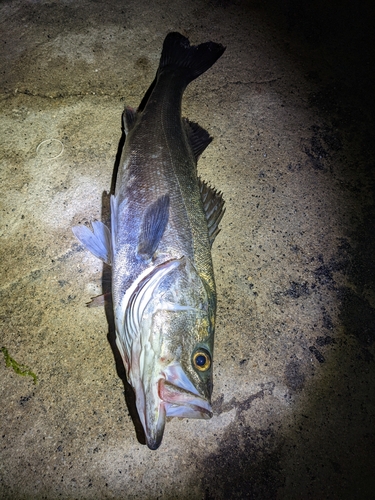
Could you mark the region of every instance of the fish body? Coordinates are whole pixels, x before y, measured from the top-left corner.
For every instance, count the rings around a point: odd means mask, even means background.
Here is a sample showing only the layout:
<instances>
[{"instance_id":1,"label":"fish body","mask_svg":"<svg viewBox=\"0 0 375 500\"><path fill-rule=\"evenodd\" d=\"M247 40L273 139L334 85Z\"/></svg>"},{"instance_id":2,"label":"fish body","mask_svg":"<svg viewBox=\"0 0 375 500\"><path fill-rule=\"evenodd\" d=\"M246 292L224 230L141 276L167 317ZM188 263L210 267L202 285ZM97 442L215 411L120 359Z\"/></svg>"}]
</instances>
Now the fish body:
<instances>
[{"instance_id":1,"label":"fish body","mask_svg":"<svg viewBox=\"0 0 375 500\"><path fill-rule=\"evenodd\" d=\"M225 49L222 45L211 42L191 47L189 41L178 33L169 33L166 37L156 77L137 110L127 108L123 115L126 138L118 170L115 193L111 198L111 231L101 222L92 223L94 232L83 226L76 226L73 231L80 241L97 256L112 265L112 295L116 332L116 342L124 363L128 380L135 392L137 409L149 448L156 449L161 443L167 416L211 418L212 362L216 307L216 293L211 254L211 247L224 211L222 196L199 179L197 172L197 158L212 140L207 132L197 125L181 117L181 104L183 93L187 85L205 71L221 56Z\"/></svg>"}]
</instances>

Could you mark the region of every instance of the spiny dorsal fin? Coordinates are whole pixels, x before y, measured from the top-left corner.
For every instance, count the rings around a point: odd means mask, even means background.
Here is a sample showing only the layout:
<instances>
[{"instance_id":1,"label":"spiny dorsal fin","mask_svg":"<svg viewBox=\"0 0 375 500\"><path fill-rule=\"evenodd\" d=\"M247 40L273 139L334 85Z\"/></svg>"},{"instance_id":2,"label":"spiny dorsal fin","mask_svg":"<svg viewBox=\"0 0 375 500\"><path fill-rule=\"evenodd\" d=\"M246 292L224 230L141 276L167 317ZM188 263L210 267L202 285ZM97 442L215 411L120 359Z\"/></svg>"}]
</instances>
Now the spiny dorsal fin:
<instances>
[{"instance_id":1,"label":"spiny dorsal fin","mask_svg":"<svg viewBox=\"0 0 375 500\"><path fill-rule=\"evenodd\" d=\"M159 244L167 225L169 217L169 209L170 199L168 194L160 196L155 202L148 206L144 214L138 240L137 253L143 260L147 261L151 260Z\"/></svg>"},{"instance_id":2,"label":"spiny dorsal fin","mask_svg":"<svg viewBox=\"0 0 375 500\"><path fill-rule=\"evenodd\" d=\"M220 230L218 226L225 212L224 203L223 197L221 192L217 192L215 189L210 187L206 182L199 178L198 180L200 189L201 197L208 227L209 239L211 247Z\"/></svg>"},{"instance_id":3,"label":"spiny dorsal fin","mask_svg":"<svg viewBox=\"0 0 375 500\"><path fill-rule=\"evenodd\" d=\"M183 122L189 143L192 149L196 161L198 161L199 157L210 143L212 142L212 138L207 131L194 122L192 122L185 118L183 118Z\"/></svg>"}]
</instances>

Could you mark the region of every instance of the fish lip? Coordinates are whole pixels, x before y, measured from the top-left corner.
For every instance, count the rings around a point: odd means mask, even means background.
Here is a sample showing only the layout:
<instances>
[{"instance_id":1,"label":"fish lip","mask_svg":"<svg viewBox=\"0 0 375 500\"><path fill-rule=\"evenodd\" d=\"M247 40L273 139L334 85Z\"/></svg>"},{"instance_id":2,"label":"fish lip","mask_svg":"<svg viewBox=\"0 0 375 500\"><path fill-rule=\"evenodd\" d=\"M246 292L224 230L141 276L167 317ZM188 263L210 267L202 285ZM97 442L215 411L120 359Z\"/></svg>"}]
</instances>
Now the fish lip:
<instances>
[{"instance_id":1,"label":"fish lip","mask_svg":"<svg viewBox=\"0 0 375 500\"><path fill-rule=\"evenodd\" d=\"M159 415L158 416L158 420L156 426L151 427L146 417L145 422L144 431L145 433L146 443L149 449L154 450L158 449L161 443L163 438L166 420L166 414L165 409L163 404L159 406L158 411Z\"/></svg>"},{"instance_id":2,"label":"fish lip","mask_svg":"<svg viewBox=\"0 0 375 500\"><path fill-rule=\"evenodd\" d=\"M138 410L143 427L148 448L152 450L158 449L162 441L166 422L166 417L178 417L208 419L212 417L212 408L210 403L207 398L201 395L185 373L179 362L169 364L156 378L140 380L137 397L139 405L137 403Z\"/></svg>"},{"instance_id":3,"label":"fish lip","mask_svg":"<svg viewBox=\"0 0 375 500\"><path fill-rule=\"evenodd\" d=\"M159 394L166 407L166 416L171 416L207 419L213 416L211 404L206 399L199 395L186 390L176 385L170 383L164 379L159 380Z\"/></svg>"},{"instance_id":4,"label":"fish lip","mask_svg":"<svg viewBox=\"0 0 375 500\"><path fill-rule=\"evenodd\" d=\"M152 385L146 380L138 379L138 383L134 389L136 398L136 406L140 421L142 425L145 437L146 443L149 449L156 450L161 444L164 432L166 420L166 411L164 403L160 399L158 392L158 382L152 382Z\"/></svg>"},{"instance_id":5,"label":"fish lip","mask_svg":"<svg viewBox=\"0 0 375 500\"><path fill-rule=\"evenodd\" d=\"M154 439L146 436L146 440L148 448L153 451L158 449L160 446L162 439L163 436L161 434L161 436Z\"/></svg>"},{"instance_id":6,"label":"fish lip","mask_svg":"<svg viewBox=\"0 0 375 500\"><path fill-rule=\"evenodd\" d=\"M188 377L178 361L167 366L163 373L164 377L159 380L159 396L167 406L167 416L188 416L194 418L212 418L212 408L209 400L199 392L195 386Z\"/></svg>"}]
</instances>

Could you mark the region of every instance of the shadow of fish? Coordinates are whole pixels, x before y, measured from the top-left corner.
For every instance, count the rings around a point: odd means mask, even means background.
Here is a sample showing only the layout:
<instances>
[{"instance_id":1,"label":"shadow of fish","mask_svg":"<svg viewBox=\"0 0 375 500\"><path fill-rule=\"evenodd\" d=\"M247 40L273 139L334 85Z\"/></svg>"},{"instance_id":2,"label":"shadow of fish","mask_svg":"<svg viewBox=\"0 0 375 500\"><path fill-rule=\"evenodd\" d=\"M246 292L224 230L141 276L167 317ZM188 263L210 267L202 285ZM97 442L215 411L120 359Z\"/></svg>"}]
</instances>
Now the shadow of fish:
<instances>
[{"instance_id":1,"label":"shadow of fish","mask_svg":"<svg viewBox=\"0 0 375 500\"><path fill-rule=\"evenodd\" d=\"M116 331L116 342L124 363L128 380L135 392L137 409L149 449L157 449L161 442L167 417L211 418L212 414L211 402L212 384L212 362L216 306L216 294L210 247L219 231L218 225L224 213L222 196L198 178L196 165L200 155L212 140L208 133L197 124L181 118L181 103L184 90L188 84L212 66L226 49L220 44L209 42L191 47L187 38L178 33L169 33L165 39L159 66L156 76L137 110L127 108L123 115L126 138L117 175L115 195L111 197L111 232L102 222L92 222L93 232L84 226L75 226L72 232L96 256L112 266L112 294Z\"/></svg>"}]
</instances>

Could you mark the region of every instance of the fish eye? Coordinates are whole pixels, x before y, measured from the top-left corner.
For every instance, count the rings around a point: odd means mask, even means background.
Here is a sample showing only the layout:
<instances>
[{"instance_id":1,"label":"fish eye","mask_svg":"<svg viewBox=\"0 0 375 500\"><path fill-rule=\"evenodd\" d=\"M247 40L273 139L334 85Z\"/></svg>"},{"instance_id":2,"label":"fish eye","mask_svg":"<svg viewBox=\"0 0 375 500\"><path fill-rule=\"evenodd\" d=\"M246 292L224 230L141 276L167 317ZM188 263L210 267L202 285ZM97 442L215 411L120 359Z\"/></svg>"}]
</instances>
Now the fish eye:
<instances>
[{"instance_id":1,"label":"fish eye","mask_svg":"<svg viewBox=\"0 0 375 500\"><path fill-rule=\"evenodd\" d=\"M205 350L203 349L199 349L194 353L193 358L193 367L199 371L204 372L208 370L211 366L211 357L209 353Z\"/></svg>"}]
</instances>

